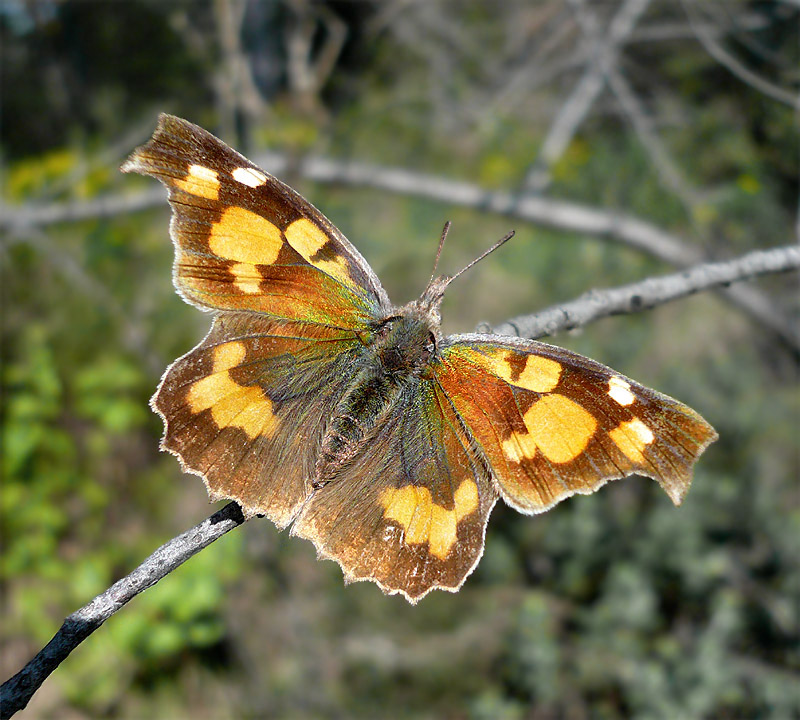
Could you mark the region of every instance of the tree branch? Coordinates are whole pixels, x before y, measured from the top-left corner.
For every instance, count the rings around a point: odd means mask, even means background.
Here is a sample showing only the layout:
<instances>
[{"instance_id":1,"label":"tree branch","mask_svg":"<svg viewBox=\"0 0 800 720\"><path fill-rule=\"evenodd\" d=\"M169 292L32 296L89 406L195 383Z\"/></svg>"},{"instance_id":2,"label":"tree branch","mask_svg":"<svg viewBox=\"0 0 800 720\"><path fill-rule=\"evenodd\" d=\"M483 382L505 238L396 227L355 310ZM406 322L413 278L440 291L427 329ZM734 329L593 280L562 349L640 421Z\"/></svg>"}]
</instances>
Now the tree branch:
<instances>
[{"instance_id":1,"label":"tree branch","mask_svg":"<svg viewBox=\"0 0 800 720\"><path fill-rule=\"evenodd\" d=\"M695 35L705 49L713 58L741 81L767 96L796 110L800 109L800 94L787 91L753 72L726 50L717 40L714 33L709 30L706 24L697 21L692 0L681 0Z\"/></svg>"},{"instance_id":2,"label":"tree branch","mask_svg":"<svg viewBox=\"0 0 800 720\"><path fill-rule=\"evenodd\" d=\"M316 182L363 186L488 211L566 231L611 238L671 264L686 265L700 260L699 252L679 237L631 215L572 202L542 197L487 190L475 184L402 169L357 162L346 162L318 156L308 156L291 167L307 179ZM164 190L158 187L133 195L107 196L84 202L56 203L15 207L0 204L0 227L21 231L30 227L114 217L121 214L146 210L164 205ZM281 153L265 153L254 158L258 164L278 176L287 171L290 163L288 156Z\"/></svg>"},{"instance_id":3,"label":"tree branch","mask_svg":"<svg viewBox=\"0 0 800 720\"><path fill-rule=\"evenodd\" d=\"M654 123L640 102L632 87L622 73L615 57L608 53L603 57L597 58L597 63L604 75L605 81L612 91L632 126L641 144L648 153L660 179L665 187L677 195L686 207L693 208L698 204L698 191L692 187L668 151L658 134ZM587 40L595 45L600 42L598 22L587 0L569 0L582 32Z\"/></svg>"},{"instance_id":4,"label":"tree branch","mask_svg":"<svg viewBox=\"0 0 800 720\"><path fill-rule=\"evenodd\" d=\"M589 57L585 72L569 97L561 105L542 144L539 156L525 178L523 189L530 192L542 192L550 183L550 169L563 154L602 91L605 84L606 68L616 64L617 47L624 43L649 5L652 0L625 0L610 22L606 36L596 35L597 41Z\"/></svg>"},{"instance_id":5,"label":"tree branch","mask_svg":"<svg viewBox=\"0 0 800 720\"><path fill-rule=\"evenodd\" d=\"M134 597L156 583L196 553L245 521L239 505L232 502L193 528L164 544L131 573L117 582L82 608L69 616L49 643L18 673L0 686L0 717L4 720L25 707L41 684L77 646ZM494 332L532 338L551 335L560 330L583 326L597 319L614 314L638 312L704 290L760 275L800 269L800 248L791 246L754 252L726 262L701 264L682 272L611 289L589 292L573 301L552 307L532 315L514 318L495 328Z\"/></svg>"},{"instance_id":6,"label":"tree branch","mask_svg":"<svg viewBox=\"0 0 800 720\"><path fill-rule=\"evenodd\" d=\"M193 528L174 538L160 547L132 572L117 582L86 605L66 618L61 627L51 640L22 670L0 686L0 717L4 720L27 706L28 702L44 681L76 647L116 612L136 596L153 585L195 554L245 521L239 504L232 502Z\"/></svg>"},{"instance_id":7,"label":"tree branch","mask_svg":"<svg viewBox=\"0 0 800 720\"><path fill-rule=\"evenodd\" d=\"M685 267L701 261L701 252L678 236L629 214L545 197L487 190L474 184L401 169L356 162L345 162L317 156L308 156L292 168L311 181L370 187L387 191L496 213L560 230L611 239L676 266ZM82 203L61 203L15 208L0 204L0 226L21 233L31 226L112 217L122 213L139 211L163 205L165 192L159 187L133 196L109 196ZM770 329L796 352L800 351L792 322L781 315L754 288L742 287L723 291L730 302L745 312L761 326ZM288 170L289 158L282 153L266 153L255 157L256 163L278 176Z\"/></svg>"},{"instance_id":8,"label":"tree branch","mask_svg":"<svg viewBox=\"0 0 800 720\"><path fill-rule=\"evenodd\" d=\"M790 246L763 251L755 251L730 261L700 264L684 271L615 288L589 291L575 300L548 308L535 314L514 318L491 330L499 334L516 335L533 339L551 335L561 330L578 328L596 320L612 315L639 312L702 291L761 275L800 270L800 247ZM800 336L795 339L800 344Z\"/></svg>"}]
</instances>

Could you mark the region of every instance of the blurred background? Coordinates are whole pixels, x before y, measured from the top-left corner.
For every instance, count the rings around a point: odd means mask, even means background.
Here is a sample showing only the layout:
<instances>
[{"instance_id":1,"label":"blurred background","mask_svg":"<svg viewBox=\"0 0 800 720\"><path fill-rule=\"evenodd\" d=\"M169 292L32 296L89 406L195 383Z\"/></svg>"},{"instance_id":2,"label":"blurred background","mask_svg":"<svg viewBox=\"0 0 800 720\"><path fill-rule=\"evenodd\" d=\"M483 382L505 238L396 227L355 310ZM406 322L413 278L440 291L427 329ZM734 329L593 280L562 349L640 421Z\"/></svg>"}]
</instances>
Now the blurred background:
<instances>
[{"instance_id":1,"label":"blurred background","mask_svg":"<svg viewBox=\"0 0 800 720\"><path fill-rule=\"evenodd\" d=\"M162 426L146 405L165 366L204 336L210 320L173 294L166 195L152 180L118 174L119 162L150 135L161 110L201 124L292 184L330 217L367 257L398 304L417 296L428 280L442 224L454 221L441 270L456 270L513 227L517 238L452 286L443 308L447 331L466 331L573 298L586 290L631 282L704 260L797 242L798 170L799 3L734 0L348 1L274 0L138 0L112 1L0 0L2 132L3 449L1 679L15 673L55 633L63 618L140 563L154 548L212 513L202 483L157 449ZM680 399L700 411L721 434L697 466L694 486L680 510L649 480L630 478L531 519L498 504L489 524L484 558L458 595L435 592L414 607L366 582L345 588L338 565L316 561L313 546L256 519L235 530L129 604L71 655L41 689L21 717L40 718L411 718L784 718L800 716L800 497L797 276L783 275L697 296L637 315L612 318L552 339Z\"/></svg>"}]
</instances>

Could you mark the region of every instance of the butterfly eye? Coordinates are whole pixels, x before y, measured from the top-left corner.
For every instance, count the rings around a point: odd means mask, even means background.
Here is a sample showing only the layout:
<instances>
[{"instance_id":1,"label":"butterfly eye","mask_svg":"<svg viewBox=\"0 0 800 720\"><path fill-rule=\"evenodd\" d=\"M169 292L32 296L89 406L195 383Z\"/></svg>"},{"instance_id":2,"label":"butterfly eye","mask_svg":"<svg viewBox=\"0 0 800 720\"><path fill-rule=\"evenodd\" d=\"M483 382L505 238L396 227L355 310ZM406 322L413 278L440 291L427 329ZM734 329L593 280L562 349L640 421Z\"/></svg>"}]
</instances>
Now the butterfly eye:
<instances>
[{"instance_id":1,"label":"butterfly eye","mask_svg":"<svg viewBox=\"0 0 800 720\"><path fill-rule=\"evenodd\" d=\"M396 320L400 318L395 316L394 317L390 317L385 320L376 328L375 333L375 337L378 339L383 339L388 335Z\"/></svg>"},{"instance_id":2,"label":"butterfly eye","mask_svg":"<svg viewBox=\"0 0 800 720\"><path fill-rule=\"evenodd\" d=\"M426 351L433 355L436 348L436 340L434 335L431 331L428 336L428 341L426 344Z\"/></svg>"}]
</instances>

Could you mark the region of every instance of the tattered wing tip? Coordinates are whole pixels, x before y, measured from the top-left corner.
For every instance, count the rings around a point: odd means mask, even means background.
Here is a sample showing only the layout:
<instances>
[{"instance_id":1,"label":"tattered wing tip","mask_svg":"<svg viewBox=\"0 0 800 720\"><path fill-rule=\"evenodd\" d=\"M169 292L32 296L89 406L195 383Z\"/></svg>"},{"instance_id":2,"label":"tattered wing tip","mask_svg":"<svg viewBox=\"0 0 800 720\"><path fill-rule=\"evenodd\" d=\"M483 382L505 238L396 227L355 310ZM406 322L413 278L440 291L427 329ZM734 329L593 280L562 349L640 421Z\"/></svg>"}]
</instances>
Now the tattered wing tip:
<instances>
[{"instance_id":1,"label":"tattered wing tip","mask_svg":"<svg viewBox=\"0 0 800 720\"><path fill-rule=\"evenodd\" d=\"M146 158L152 146L162 140L165 135L174 134L181 134L188 126L206 132L200 128L179 117L165 113L160 112L154 132L148 141L135 149L130 155L120 166L120 171L124 173L137 173L145 175L150 175Z\"/></svg>"},{"instance_id":2,"label":"tattered wing tip","mask_svg":"<svg viewBox=\"0 0 800 720\"><path fill-rule=\"evenodd\" d=\"M668 482L656 478L662 488L676 507L678 507L682 504L686 497L693 481L694 471L694 467L708 447L719 438L717 431L701 417L698 414L698 418L703 422L706 435L698 444L697 450L684 476L679 477L676 481Z\"/></svg>"}]
</instances>

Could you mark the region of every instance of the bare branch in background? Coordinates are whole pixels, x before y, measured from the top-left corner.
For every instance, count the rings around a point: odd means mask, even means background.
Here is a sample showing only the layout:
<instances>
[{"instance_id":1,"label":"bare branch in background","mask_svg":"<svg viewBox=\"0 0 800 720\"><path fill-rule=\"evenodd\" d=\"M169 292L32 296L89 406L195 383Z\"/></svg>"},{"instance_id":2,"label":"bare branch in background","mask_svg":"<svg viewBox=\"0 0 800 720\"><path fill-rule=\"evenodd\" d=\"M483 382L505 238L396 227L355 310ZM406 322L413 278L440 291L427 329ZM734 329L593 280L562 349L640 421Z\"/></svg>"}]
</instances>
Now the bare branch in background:
<instances>
[{"instance_id":1,"label":"bare branch in background","mask_svg":"<svg viewBox=\"0 0 800 720\"><path fill-rule=\"evenodd\" d=\"M573 301L556 305L534 314L514 318L491 330L499 334L516 335L534 339L551 335L561 330L578 328L598 319L618 314L638 312L705 290L761 275L800 270L800 247L783 247L764 251L755 251L730 261L697 265L681 272L661 277L649 278L643 281L611 289L589 291ZM800 333L795 332L795 341L800 348Z\"/></svg>"},{"instance_id":2,"label":"bare branch in background","mask_svg":"<svg viewBox=\"0 0 800 720\"><path fill-rule=\"evenodd\" d=\"M668 41L677 39L696 38L695 32L690 24L683 22L665 22L661 21L638 27L628 40L628 44L658 42ZM747 10L730 17L738 29L752 32L766 29L771 24L770 19L762 13ZM703 23L704 28L713 35L725 34L726 30L715 23Z\"/></svg>"},{"instance_id":3,"label":"bare branch in background","mask_svg":"<svg viewBox=\"0 0 800 720\"><path fill-rule=\"evenodd\" d=\"M779 86L765 79L748 68L724 48L717 40L714 33L709 31L706 24L697 20L693 0L682 0L682 3L697 38L711 56L744 83L773 99L789 106L796 110L800 109L800 93L790 92Z\"/></svg>"},{"instance_id":4,"label":"bare branch in background","mask_svg":"<svg viewBox=\"0 0 800 720\"><path fill-rule=\"evenodd\" d=\"M630 122L639 140L649 155L663 184L680 198L684 206L691 209L697 205L698 193L690 184L660 138L647 111L640 102L635 92L621 72L614 56L607 54L599 63L605 79ZM586 0L569 0L585 38L594 45L598 45L603 40L599 37L598 20Z\"/></svg>"},{"instance_id":5,"label":"bare branch in background","mask_svg":"<svg viewBox=\"0 0 800 720\"><path fill-rule=\"evenodd\" d=\"M132 599L159 581L198 552L245 521L239 505L233 501L193 528L164 544L134 570L66 619L51 641L18 673L0 686L0 717L6 719L25 707L33 695L46 679L75 648ZM638 312L696 292L763 274L800 269L800 248L790 247L752 253L727 262L698 265L680 273L612 289L589 292L574 301L550 308L534 315L515 318L497 327L494 331L503 334L518 334L524 337L537 337L585 325L594 320L613 314Z\"/></svg>"},{"instance_id":6,"label":"bare branch in background","mask_svg":"<svg viewBox=\"0 0 800 720\"><path fill-rule=\"evenodd\" d=\"M539 156L527 174L523 187L527 192L541 192L550 184L550 168L563 154L600 94L605 84L605 68L615 61L618 46L630 35L639 19L649 6L651 0L625 0L611 21L606 35L592 50L585 72L570 96L561 106L552 122L549 130L541 147Z\"/></svg>"},{"instance_id":7,"label":"bare branch in background","mask_svg":"<svg viewBox=\"0 0 800 720\"><path fill-rule=\"evenodd\" d=\"M265 104L254 82L248 57L242 46L242 28L247 6L245 0L214 0L214 15L216 22L219 47L222 59L215 81L220 132L223 137L232 141L238 137L238 114L242 113L249 117L256 117L264 111Z\"/></svg>"},{"instance_id":8,"label":"bare branch in background","mask_svg":"<svg viewBox=\"0 0 800 720\"><path fill-rule=\"evenodd\" d=\"M308 156L292 167L302 176L313 181L371 187L387 191L495 213L556 229L611 239L675 266L684 267L703 260L697 248L676 235L634 216L571 202L536 196L519 196L507 192L486 190L477 185L401 169ZM134 196L112 196L82 203L68 203L16 208L0 205L0 226L21 232L27 227L113 216L163 205L165 192L159 187ZM771 330L797 352L793 321L782 316L755 288L742 287L723 290L724 296L754 319L760 326ZM290 162L285 154L270 153L256 156L255 162L279 176L287 171Z\"/></svg>"},{"instance_id":9,"label":"bare branch in background","mask_svg":"<svg viewBox=\"0 0 800 720\"><path fill-rule=\"evenodd\" d=\"M291 0L289 5L294 14L295 20L288 34L287 41L287 64L288 80L294 98L301 109L307 112L319 112L323 109L319 99L319 94L332 73L347 36L347 25L328 8L303 0ZM325 29L322 48L315 52L315 40L319 22Z\"/></svg>"}]
</instances>

